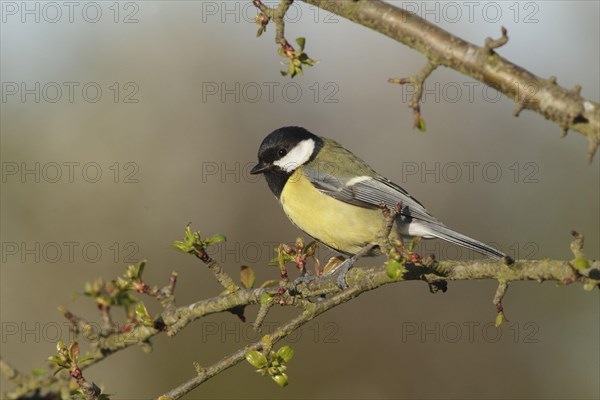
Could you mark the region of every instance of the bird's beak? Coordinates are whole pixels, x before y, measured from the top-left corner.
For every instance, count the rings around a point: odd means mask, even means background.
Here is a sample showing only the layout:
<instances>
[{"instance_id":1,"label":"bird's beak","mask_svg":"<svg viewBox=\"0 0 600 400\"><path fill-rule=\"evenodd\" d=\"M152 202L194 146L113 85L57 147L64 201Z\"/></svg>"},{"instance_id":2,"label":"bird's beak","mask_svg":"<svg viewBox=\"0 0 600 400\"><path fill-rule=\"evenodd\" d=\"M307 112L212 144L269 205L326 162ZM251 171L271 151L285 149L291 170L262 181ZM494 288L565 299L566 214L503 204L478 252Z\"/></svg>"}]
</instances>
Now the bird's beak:
<instances>
[{"instance_id":1,"label":"bird's beak","mask_svg":"<svg viewBox=\"0 0 600 400\"><path fill-rule=\"evenodd\" d=\"M258 163L258 164L254 166L250 172L252 174L260 174L266 171L269 167L269 165L265 163L261 162Z\"/></svg>"}]
</instances>

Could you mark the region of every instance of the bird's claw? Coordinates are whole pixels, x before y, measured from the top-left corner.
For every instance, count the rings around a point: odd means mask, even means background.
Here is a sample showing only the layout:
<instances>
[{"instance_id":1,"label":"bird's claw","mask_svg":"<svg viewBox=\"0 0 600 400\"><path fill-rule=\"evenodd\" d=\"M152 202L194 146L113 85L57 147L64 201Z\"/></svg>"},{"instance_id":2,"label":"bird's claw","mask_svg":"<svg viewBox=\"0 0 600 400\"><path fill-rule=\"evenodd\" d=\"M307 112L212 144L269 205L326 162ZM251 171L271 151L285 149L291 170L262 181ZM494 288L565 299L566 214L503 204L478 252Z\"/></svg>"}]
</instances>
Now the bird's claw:
<instances>
[{"instance_id":1,"label":"bird's claw","mask_svg":"<svg viewBox=\"0 0 600 400\"><path fill-rule=\"evenodd\" d=\"M310 275L304 275L294 280L293 286L293 290L297 292L297 286L304 282L307 286L314 280L328 280L332 277L335 277L334 280L339 289L344 290L349 287L348 286L345 279L348 272L359 258L365 255L375 247L375 244L368 244L359 252L350 258L347 259L333 269L320 276Z\"/></svg>"},{"instance_id":2,"label":"bird's claw","mask_svg":"<svg viewBox=\"0 0 600 400\"><path fill-rule=\"evenodd\" d=\"M298 292L298 286L305 284L307 288L310 284L310 283L317 280L326 281L330 280L331 277L334 277L336 286L343 290L349 286L346 283L346 273L351 268L344 268L344 270L337 270L332 271L320 276L314 275L306 275L296 278L292 284L292 289L294 292Z\"/></svg>"},{"instance_id":3,"label":"bird's claw","mask_svg":"<svg viewBox=\"0 0 600 400\"><path fill-rule=\"evenodd\" d=\"M335 281L336 281L336 285L342 290L346 289L348 286L345 281L345 275L347 274L343 273L345 274L338 274Z\"/></svg>"},{"instance_id":4,"label":"bird's claw","mask_svg":"<svg viewBox=\"0 0 600 400\"><path fill-rule=\"evenodd\" d=\"M323 275L323 278L335 277L335 282L339 289L343 290L347 288L348 286L345 280L348 270L353 266L357 259L356 255L344 261L332 270Z\"/></svg>"},{"instance_id":5,"label":"bird's claw","mask_svg":"<svg viewBox=\"0 0 600 400\"><path fill-rule=\"evenodd\" d=\"M314 275L310 275L306 274L297 278L294 280L292 285L293 291L298 292L298 289L297 291L299 285L304 284L308 287L310 283L314 280L318 279L318 277Z\"/></svg>"},{"instance_id":6,"label":"bird's claw","mask_svg":"<svg viewBox=\"0 0 600 400\"><path fill-rule=\"evenodd\" d=\"M304 284L308 287L310 283L316 280L329 281L333 276L335 282L338 287L342 290L346 289L348 286L345 281L346 274L353 264L350 259L347 259L336 268L320 276L314 275L304 275L299 277L295 279L292 285L293 291L298 292L298 286Z\"/></svg>"}]
</instances>

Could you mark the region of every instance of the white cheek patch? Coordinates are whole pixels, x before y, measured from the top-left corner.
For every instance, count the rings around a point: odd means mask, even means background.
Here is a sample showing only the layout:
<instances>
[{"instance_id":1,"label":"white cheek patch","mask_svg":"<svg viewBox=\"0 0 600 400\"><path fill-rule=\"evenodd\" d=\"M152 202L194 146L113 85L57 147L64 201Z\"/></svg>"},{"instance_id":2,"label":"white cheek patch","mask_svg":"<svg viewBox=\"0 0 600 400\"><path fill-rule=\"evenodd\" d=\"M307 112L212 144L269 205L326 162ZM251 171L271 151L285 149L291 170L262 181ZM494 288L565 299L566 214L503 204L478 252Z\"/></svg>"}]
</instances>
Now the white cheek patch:
<instances>
[{"instance_id":1,"label":"white cheek patch","mask_svg":"<svg viewBox=\"0 0 600 400\"><path fill-rule=\"evenodd\" d=\"M286 155L282 158L272 163L277 166L286 172L292 172L301 165L305 163L309 160L313 153L315 147L315 143L313 139L307 139L300 142Z\"/></svg>"}]
</instances>

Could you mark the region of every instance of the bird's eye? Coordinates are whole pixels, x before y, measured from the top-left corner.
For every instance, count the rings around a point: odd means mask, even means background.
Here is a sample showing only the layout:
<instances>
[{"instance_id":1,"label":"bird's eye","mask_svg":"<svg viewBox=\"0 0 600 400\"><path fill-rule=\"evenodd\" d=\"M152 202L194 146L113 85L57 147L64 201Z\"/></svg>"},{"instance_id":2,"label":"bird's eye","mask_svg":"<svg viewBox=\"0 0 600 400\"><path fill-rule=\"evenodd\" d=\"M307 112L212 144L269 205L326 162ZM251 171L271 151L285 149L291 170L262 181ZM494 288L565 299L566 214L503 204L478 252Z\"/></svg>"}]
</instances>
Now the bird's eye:
<instances>
[{"instance_id":1,"label":"bird's eye","mask_svg":"<svg viewBox=\"0 0 600 400\"><path fill-rule=\"evenodd\" d=\"M282 148L278 150L278 153L279 157L282 157L286 155L287 154L287 150L283 148Z\"/></svg>"}]
</instances>

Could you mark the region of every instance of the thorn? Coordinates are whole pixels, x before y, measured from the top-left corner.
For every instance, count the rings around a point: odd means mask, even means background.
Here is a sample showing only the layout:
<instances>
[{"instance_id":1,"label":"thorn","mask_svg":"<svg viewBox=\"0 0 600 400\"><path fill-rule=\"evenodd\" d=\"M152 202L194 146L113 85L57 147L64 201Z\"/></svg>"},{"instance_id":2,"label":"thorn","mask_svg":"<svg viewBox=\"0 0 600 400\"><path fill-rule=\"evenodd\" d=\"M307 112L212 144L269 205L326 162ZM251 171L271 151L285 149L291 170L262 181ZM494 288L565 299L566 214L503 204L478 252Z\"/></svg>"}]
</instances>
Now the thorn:
<instances>
[{"instance_id":1,"label":"thorn","mask_svg":"<svg viewBox=\"0 0 600 400\"><path fill-rule=\"evenodd\" d=\"M583 251L584 240L584 236L576 231L572 229L571 234L574 238L570 245L570 249L574 256L574 258L585 258L585 255Z\"/></svg>"},{"instance_id":2,"label":"thorn","mask_svg":"<svg viewBox=\"0 0 600 400\"><path fill-rule=\"evenodd\" d=\"M525 101L520 101L515 104L515 107L513 111L513 115L514 117L518 117L519 116L521 111L525 108Z\"/></svg>"},{"instance_id":3,"label":"thorn","mask_svg":"<svg viewBox=\"0 0 600 400\"><path fill-rule=\"evenodd\" d=\"M170 294L173 294L177 280L178 274L176 271L172 271L169 278L169 290Z\"/></svg>"},{"instance_id":4,"label":"thorn","mask_svg":"<svg viewBox=\"0 0 600 400\"><path fill-rule=\"evenodd\" d=\"M413 106L412 105L413 111L413 119L414 117L413 125L413 129L418 128L419 128L420 124L421 114L420 110L420 106L421 105L417 104Z\"/></svg>"},{"instance_id":5,"label":"thorn","mask_svg":"<svg viewBox=\"0 0 600 400\"><path fill-rule=\"evenodd\" d=\"M493 300L493 304L495 305L498 316L496 320L496 328L504 321L508 321L509 320L505 317L502 302L508 288L508 281L499 281L498 287L494 296Z\"/></svg>"},{"instance_id":6,"label":"thorn","mask_svg":"<svg viewBox=\"0 0 600 400\"><path fill-rule=\"evenodd\" d=\"M403 85L411 82L411 79L409 78L389 78L388 81L388 83L397 84Z\"/></svg>"},{"instance_id":7,"label":"thorn","mask_svg":"<svg viewBox=\"0 0 600 400\"><path fill-rule=\"evenodd\" d=\"M205 373L205 369L197 362L193 362L193 365L196 372L199 376L203 375Z\"/></svg>"},{"instance_id":8,"label":"thorn","mask_svg":"<svg viewBox=\"0 0 600 400\"><path fill-rule=\"evenodd\" d=\"M588 153L588 164L591 164L596 153L597 149L599 145L598 141L593 140L595 139L591 139L589 140Z\"/></svg>"},{"instance_id":9,"label":"thorn","mask_svg":"<svg viewBox=\"0 0 600 400\"><path fill-rule=\"evenodd\" d=\"M492 54L494 49L501 47L507 43L509 39L507 35L507 29L503 26L502 25L501 30L502 35L501 37L497 39L493 39L489 37L485 39L485 43L483 49L486 54Z\"/></svg>"},{"instance_id":10,"label":"thorn","mask_svg":"<svg viewBox=\"0 0 600 400\"><path fill-rule=\"evenodd\" d=\"M423 93L423 87L426 80L436 68L440 65L438 61L434 59L429 59L428 61L417 75L405 78L392 78L388 79L389 83L401 84L401 85L409 83L413 85L415 91L412 96L408 106L413 109L413 128L418 128L421 126L420 109L420 103Z\"/></svg>"}]
</instances>

